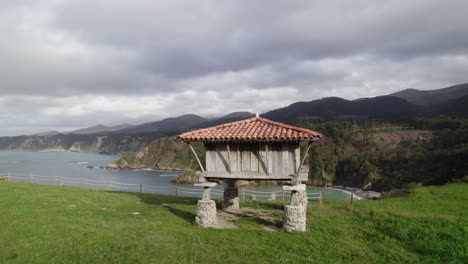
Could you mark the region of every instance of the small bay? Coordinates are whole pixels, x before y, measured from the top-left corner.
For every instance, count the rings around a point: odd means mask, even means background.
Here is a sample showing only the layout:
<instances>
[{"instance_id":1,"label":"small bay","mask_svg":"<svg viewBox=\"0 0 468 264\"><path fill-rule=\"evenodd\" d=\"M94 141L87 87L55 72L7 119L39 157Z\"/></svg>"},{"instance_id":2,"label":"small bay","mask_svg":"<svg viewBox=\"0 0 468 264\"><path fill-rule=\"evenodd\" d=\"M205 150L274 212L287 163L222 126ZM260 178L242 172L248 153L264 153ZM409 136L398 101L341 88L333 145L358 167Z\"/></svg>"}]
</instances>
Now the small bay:
<instances>
[{"instance_id":1,"label":"small bay","mask_svg":"<svg viewBox=\"0 0 468 264\"><path fill-rule=\"evenodd\" d=\"M78 152L40 152L18 151L0 151L0 176L12 175L12 181L22 181L43 184L53 184L73 186L82 186L87 188L106 189L135 192L140 191L140 183L143 187L143 192L152 192L166 194L176 194L176 186L178 195L198 196L197 192L191 193L195 187L191 185L172 184L170 180L181 173L174 171L132 170L110 170L103 168L109 163L119 158L119 155ZM281 185L269 184L243 187L245 191L256 191L256 199L267 199L269 194L261 192L277 192L276 199L282 200ZM328 188L322 188L308 187L308 192L322 192L323 200L349 200L350 194ZM250 199L250 194L244 194L245 199ZM222 186L216 186L216 190L222 191ZM220 197L219 194L214 193L213 197ZM242 187L239 191L242 199Z\"/></svg>"}]
</instances>

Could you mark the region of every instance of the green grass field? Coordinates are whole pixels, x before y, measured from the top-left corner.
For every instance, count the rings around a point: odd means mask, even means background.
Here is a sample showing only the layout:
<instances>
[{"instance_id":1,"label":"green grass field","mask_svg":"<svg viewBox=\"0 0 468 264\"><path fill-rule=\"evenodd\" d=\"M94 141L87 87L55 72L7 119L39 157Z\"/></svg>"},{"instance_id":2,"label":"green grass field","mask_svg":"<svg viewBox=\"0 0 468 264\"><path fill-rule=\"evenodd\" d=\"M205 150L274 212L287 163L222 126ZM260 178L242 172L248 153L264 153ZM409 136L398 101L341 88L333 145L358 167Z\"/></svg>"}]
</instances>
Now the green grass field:
<instances>
[{"instance_id":1,"label":"green grass field","mask_svg":"<svg viewBox=\"0 0 468 264\"><path fill-rule=\"evenodd\" d=\"M194 212L197 199L149 194L110 192L67 187L0 182L0 263L300 263L415 263L468 263L468 184L454 184L438 187L424 187L407 197L373 201L355 202L352 206L344 202L324 203L323 207L311 202L308 209L308 233L267 232L257 223L240 223L240 229L221 230L200 228L194 224ZM243 206L270 208L281 214L280 204L262 204L244 203Z\"/></svg>"}]
</instances>

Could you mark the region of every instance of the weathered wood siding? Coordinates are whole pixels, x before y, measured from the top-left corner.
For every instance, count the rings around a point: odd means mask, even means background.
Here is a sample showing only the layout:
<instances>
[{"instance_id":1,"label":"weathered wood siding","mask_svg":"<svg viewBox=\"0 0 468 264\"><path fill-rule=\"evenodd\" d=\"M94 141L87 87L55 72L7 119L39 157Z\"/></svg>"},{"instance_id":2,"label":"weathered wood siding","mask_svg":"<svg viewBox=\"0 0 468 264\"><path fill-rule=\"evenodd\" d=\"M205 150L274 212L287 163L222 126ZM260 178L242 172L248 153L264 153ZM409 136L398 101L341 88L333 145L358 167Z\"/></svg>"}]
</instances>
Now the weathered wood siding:
<instances>
[{"instance_id":1,"label":"weathered wood siding","mask_svg":"<svg viewBox=\"0 0 468 264\"><path fill-rule=\"evenodd\" d=\"M294 174L299 166L300 162L300 156L299 144L295 143L265 143L234 143L229 144L230 152L228 156L228 148L226 143L206 143L206 170L209 172L219 172L221 174L229 173L229 165L230 163L231 173L252 173L260 175L287 175Z\"/></svg>"}]
</instances>

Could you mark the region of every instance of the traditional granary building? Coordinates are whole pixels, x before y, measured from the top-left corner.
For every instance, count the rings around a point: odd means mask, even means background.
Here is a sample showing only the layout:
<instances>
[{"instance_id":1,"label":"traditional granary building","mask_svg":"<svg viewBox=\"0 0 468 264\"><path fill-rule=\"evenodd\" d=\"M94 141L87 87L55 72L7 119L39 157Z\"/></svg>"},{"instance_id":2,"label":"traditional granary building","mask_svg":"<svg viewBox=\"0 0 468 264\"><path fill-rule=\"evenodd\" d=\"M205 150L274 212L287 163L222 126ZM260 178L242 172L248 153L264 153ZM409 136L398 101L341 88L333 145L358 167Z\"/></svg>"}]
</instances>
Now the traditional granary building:
<instances>
[{"instance_id":1,"label":"traditional granary building","mask_svg":"<svg viewBox=\"0 0 468 264\"><path fill-rule=\"evenodd\" d=\"M238 191L234 184L236 180L247 180L288 181L292 184L287 189L292 191L306 189L301 183L307 180L307 172L302 169L308 151L311 143L321 139L322 135L316 132L306 129L288 125L262 118L256 117L212 127L196 130L181 134L178 138L189 145L198 162L202 172L198 176L196 185L205 187L204 201L210 201L210 187L215 186L217 181L221 180L227 183L224 193L223 209L238 209ZM202 164L189 142L203 142L206 149L206 165ZM309 143L304 153L300 154L300 143L305 141ZM212 207L214 202L204 203L205 208L208 203ZM216 223L210 223L204 226L211 226ZM216 221L211 216L211 220Z\"/></svg>"}]
</instances>

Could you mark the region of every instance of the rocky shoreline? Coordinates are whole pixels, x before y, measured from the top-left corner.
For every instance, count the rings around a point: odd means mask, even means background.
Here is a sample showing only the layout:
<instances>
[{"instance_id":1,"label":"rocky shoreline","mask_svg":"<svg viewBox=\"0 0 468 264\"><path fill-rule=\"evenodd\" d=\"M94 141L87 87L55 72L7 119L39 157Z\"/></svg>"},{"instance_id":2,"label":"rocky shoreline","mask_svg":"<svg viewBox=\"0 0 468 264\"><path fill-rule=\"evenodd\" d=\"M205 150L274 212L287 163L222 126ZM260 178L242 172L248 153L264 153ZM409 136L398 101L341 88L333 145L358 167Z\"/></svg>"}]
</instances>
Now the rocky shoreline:
<instances>
[{"instance_id":1,"label":"rocky shoreline","mask_svg":"<svg viewBox=\"0 0 468 264\"><path fill-rule=\"evenodd\" d=\"M348 187L342 186L332 186L331 188L350 194L353 194L356 199L359 200L377 199L381 197L382 193L368 190L364 190L357 188Z\"/></svg>"},{"instance_id":2,"label":"rocky shoreline","mask_svg":"<svg viewBox=\"0 0 468 264\"><path fill-rule=\"evenodd\" d=\"M161 167L148 167L136 165L132 165L120 166L113 162L106 165L105 168L111 170L138 170L157 171L167 171L186 172L190 171L192 170L186 169L177 168Z\"/></svg>"},{"instance_id":3,"label":"rocky shoreline","mask_svg":"<svg viewBox=\"0 0 468 264\"><path fill-rule=\"evenodd\" d=\"M174 168L162 167L152 167L152 168L141 166L129 165L123 166L119 166L113 162L108 164L105 168L112 170L137 170L160 171L168 171L181 172L181 174L170 180L174 184L191 184L195 183L196 178L195 171L187 169ZM336 185L337 186L325 186L327 187L344 192L349 194L353 194L356 200L360 200L377 199L381 197L382 193L368 190L361 190L363 189ZM254 186L260 184L270 184L283 185L288 184L287 182L267 181L260 181L262 182L254 181L240 180L236 182L236 187L250 186ZM310 184L305 184L309 186L314 186ZM322 186L316 186L314 187L324 187Z\"/></svg>"}]
</instances>

